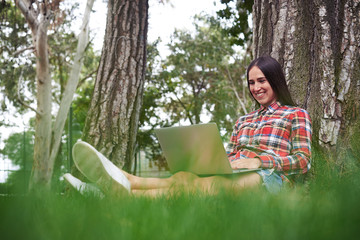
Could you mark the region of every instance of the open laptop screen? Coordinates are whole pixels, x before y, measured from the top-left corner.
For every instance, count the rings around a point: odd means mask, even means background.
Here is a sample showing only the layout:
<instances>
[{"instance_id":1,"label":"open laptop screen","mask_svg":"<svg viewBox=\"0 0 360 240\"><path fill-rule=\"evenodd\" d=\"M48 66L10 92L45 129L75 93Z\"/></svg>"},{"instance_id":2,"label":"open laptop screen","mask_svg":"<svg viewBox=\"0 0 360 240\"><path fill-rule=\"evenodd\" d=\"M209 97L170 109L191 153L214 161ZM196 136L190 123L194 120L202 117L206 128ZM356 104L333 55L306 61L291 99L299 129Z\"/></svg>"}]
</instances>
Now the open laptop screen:
<instances>
[{"instance_id":1,"label":"open laptop screen","mask_svg":"<svg viewBox=\"0 0 360 240\"><path fill-rule=\"evenodd\" d=\"M160 142L161 147L168 163L171 172L174 173L180 171L188 171L197 174L231 174L233 171L230 166L220 135L219 131L215 123L207 123L209 124L204 124L156 129L155 132Z\"/></svg>"}]
</instances>

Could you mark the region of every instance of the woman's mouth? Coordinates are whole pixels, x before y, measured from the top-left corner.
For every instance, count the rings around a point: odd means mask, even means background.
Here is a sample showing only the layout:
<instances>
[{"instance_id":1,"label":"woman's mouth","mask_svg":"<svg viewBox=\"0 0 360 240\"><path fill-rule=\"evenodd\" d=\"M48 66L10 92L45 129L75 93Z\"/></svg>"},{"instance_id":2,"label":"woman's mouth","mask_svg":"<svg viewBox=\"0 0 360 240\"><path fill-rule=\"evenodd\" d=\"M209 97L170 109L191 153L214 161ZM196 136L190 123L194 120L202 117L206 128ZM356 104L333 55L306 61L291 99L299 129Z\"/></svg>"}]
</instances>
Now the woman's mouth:
<instances>
[{"instance_id":1,"label":"woman's mouth","mask_svg":"<svg viewBox=\"0 0 360 240\"><path fill-rule=\"evenodd\" d=\"M265 94L265 92L260 92L262 93L257 93L254 95L258 98L260 98L264 96Z\"/></svg>"}]
</instances>

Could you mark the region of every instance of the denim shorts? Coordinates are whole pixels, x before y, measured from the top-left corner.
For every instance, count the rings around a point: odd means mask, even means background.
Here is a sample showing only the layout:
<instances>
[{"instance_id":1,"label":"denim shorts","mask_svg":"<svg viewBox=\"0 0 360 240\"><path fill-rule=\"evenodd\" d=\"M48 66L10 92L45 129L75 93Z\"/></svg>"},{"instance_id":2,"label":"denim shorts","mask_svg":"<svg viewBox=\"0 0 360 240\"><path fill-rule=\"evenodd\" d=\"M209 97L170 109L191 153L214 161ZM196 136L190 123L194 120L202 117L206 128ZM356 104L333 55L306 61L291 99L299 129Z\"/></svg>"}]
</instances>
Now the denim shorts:
<instances>
[{"instance_id":1,"label":"denim shorts","mask_svg":"<svg viewBox=\"0 0 360 240\"><path fill-rule=\"evenodd\" d=\"M281 176L277 174L274 170L275 169L265 169L257 171L256 171L262 178L263 182L262 184L270 193L275 194L279 192L281 190L283 183Z\"/></svg>"}]
</instances>

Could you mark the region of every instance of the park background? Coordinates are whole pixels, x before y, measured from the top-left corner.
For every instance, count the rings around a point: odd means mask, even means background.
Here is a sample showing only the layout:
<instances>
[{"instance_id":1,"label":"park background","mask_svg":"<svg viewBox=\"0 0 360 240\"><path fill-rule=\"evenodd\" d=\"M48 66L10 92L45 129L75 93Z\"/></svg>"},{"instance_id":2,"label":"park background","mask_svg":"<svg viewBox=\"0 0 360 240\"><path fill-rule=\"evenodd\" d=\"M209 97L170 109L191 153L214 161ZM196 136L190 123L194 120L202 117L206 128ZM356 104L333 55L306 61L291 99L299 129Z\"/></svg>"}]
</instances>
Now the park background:
<instances>
[{"instance_id":1,"label":"park background","mask_svg":"<svg viewBox=\"0 0 360 240\"><path fill-rule=\"evenodd\" d=\"M200 13L212 15L215 15L217 11L223 8L220 3L205 0L193 2L189 1L175 1L164 3L156 1L149 1L149 25L148 42L154 42L160 40L157 44L160 57L164 58L169 54L169 50L166 44L170 42L170 38L175 29L184 30L191 32L195 30L193 23L195 15ZM26 167L26 163L32 158L31 154L24 154L28 151L26 146L29 142L23 141L29 128L30 118L34 118L35 113L32 111L17 112L16 108L9 106L2 116L0 128L1 136L0 140L1 148L4 148L4 142L10 135L14 134L19 136L22 134L22 140L18 144L16 151L23 153L18 155L18 160L11 160L7 154L1 156L0 165L0 182L5 183L9 175L15 171L24 171L25 167L28 174L31 170L31 162ZM94 2L93 11L89 23L91 43L98 57L101 53L105 31L107 3L104 1L99 0ZM137 158L142 159L137 162L137 175L146 174L148 172L152 175L163 175L168 173L164 169L160 169L147 158L144 155L144 150L142 153L138 152ZM83 12L86 2L80 0L73 11L75 19L72 20L69 30L74 32L75 36L79 34ZM66 171L69 171L69 164L67 159L71 157L64 152ZM74 4L70 1L63 1L69 7ZM4 192L9 191L7 183ZM66 141L64 141L64 147L68 147ZM77 134L73 141L80 137ZM70 134L69 130L63 134ZM27 180L23 185L28 185ZM31 150L31 144L27 147ZM187 8L191 4L191 9ZM168 20L164 24L164 19ZM59 108L55 104L54 108ZM18 166L14 163L20 163ZM32 132L29 136L33 136ZM209 121L207 118L205 122Z\"/></svg>"},{"instance_id":2,"label":"park background","mask_svg":"<svg viewBox=\"0 0 360 240\"><path fill-rule=\"evenodd\" d=\"M196 12L197 16L192 18L190 28L173 29L170 38L152 39L151 8L157 5L161 14L178 1L123 1L107 1L108 7L104 41L100 51L96 51L94 36L102 35L87 32L93 21L102 24L92 13L101 9L89 1L88 9L71 1L1 1L1 112L1 158L10 160L15 169L0 169L8 176L1 185L1 212L4 217L2 228L9 238L62 239L66 237L89 238L102 237L145 238L150 235L162 238L235 238L299 238L330 239L355 238L359 224L359 202L360 70L360 4L359 0L329 1L280 1L215 1L214 11ZM227 193L211 196L185 194L155 199L124 197L122 201L74 195L66 187L61 176L67 171L76 172L71 163L70 147L79 138L88 141L121 168L139 174L139 152L159 172L167 172L166 163L152 130L158 127L200 123L211 121L217 123L225 144L236 118L256 108L247 91L245 72L250 60L261 55L272 55L283 66L292 95L298 106L308 109L313 121L313 150L312 167L305 179L299 179L299 185L274 196L262 191L245 191L241 194ZM161 21L154 24L166 27L171 18L181 19L182 15L161 16ZM18 132L5 133L7 129L22 125ZM182 11L191 12L193 1ZM18 116L21 120L10 121L12 115ZM102 223L94 226L94 218Z\"/></svg>"}]
</instances>

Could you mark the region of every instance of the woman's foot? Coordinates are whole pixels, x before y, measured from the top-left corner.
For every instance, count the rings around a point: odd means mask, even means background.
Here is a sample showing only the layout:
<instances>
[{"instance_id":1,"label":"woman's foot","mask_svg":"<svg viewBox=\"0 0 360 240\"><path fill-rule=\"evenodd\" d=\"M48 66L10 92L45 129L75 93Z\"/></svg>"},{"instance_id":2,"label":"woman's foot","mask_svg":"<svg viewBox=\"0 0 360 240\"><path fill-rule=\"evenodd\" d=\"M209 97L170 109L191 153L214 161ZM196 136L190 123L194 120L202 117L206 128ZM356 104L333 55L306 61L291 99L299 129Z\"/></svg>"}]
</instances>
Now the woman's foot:
<instances>
[{"instance_id":1,"label":"woman's foot","mask_svg":"<svg viewBox=\"0 0 360 240\"><path fill-rule=\"evenodd\" d=\"M91 181L101 188L105 193L113 195L121 195L124 191L129 192L131 191L130 181L127 179L122 170L117 167L109 160L99 152L95 148L89 144L83 141L79 140L73 147L73 151L72 151L74 163L81 173Z\"/></svg>"},{"instance_id":2,"label":"woman's foot","mask_svg":"<svg viewBox=\"0 0 360 240\"><path fill-rule=\"evenodd\" d=\"M104 196L100 189L95 186L88 183L83 182L79 179L75 177L69 173L67 173L63 175L63 176L65 180L69 185L80 193L80 194L85 195L89 194L103 198Z\"/></svg>"}]
</instances>

